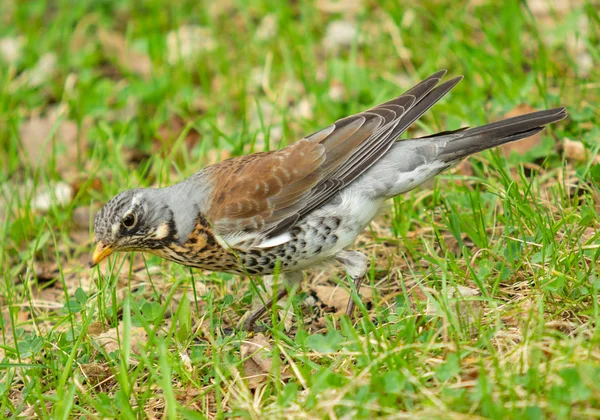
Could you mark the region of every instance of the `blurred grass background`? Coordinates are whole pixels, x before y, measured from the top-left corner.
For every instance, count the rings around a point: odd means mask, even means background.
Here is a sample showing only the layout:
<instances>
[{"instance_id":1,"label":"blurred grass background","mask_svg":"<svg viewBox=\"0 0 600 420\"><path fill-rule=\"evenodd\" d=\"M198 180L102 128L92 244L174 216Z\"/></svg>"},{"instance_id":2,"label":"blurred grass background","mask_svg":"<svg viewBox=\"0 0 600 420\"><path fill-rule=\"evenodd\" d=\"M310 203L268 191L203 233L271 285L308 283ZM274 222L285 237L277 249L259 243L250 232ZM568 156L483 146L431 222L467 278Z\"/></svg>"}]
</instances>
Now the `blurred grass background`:
<instances>
[{"instance_id":1,"label":"blurred grass background","mask_svg":"<svg viewBox=\"0 0 600 420\"><path fill-rule=\"evenodd\" d=\"M0 258L1 274L0 412L2 417L111 418L301 417L306 418L402 417L466 418L600 418L600 334L598 328L599 166L600 15L597 1L394 1L130 1L6 0L0 3L0 182ZM409 137L480 124L535 109L566 105L571 117L528 142L504 151L482 154L434 183L393 201L389 212L377 219L356 245L373 258L367 302L355 324L335 313L348 290L340 273L316 271L285 307L295 317L280 320L275 311L266 334L249 336L234 326L262 288L230 275L194 272L147 256L118 256L95 272L87 268L93 235L90 222L99 206L121 190L140 186L169 185L222 158L284 146L340 118L390 98L442 67L466 79L408 131Z\"/></svg>"}]
</instances>

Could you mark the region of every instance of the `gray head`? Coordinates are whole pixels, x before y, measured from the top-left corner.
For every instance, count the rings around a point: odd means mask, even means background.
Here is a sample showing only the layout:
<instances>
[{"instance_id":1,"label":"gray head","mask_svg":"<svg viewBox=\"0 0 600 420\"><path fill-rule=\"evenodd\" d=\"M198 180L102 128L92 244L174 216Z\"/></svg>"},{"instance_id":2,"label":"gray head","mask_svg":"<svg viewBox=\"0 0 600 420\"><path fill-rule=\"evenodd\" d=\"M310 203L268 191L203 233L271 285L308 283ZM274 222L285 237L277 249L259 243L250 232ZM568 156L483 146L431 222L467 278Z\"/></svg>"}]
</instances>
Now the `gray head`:
<instances>
[{"instance_id":1,"label":"gray head","mask_svg":"<svg viewBox=\"0 0 600 420\"><path fill-rule=\"evenodd\" d=\"M92 257L94 266L114 252L121 251L145 251L163 248L176 238L177 232L173 212L163 199L163 195L156 189L133 189L122 192L110 200L96 215L94 228L97 245Z\"/></svg>"}]
</instances>

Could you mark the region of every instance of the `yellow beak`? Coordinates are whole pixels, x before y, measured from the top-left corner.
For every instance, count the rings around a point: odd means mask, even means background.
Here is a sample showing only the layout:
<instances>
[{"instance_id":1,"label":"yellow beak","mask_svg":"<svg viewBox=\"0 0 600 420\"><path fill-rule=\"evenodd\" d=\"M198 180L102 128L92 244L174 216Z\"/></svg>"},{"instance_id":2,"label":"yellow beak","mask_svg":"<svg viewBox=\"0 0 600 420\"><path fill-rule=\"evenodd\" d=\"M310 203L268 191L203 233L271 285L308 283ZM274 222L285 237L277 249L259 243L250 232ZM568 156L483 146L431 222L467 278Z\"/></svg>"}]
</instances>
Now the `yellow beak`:
<instances>
[{"instance_id":1,"label":"yellow beak","mask_svg":"<svg viewBox=\"0 0 600 420\"><path fill-rule=\"evenodd\" d=\"M96 265L107 257L111 254L112 254L114 250L115 249L108 245L106 245L102 242L98 242L92 256L92 267Z\"/></svg>"}]
</instances>

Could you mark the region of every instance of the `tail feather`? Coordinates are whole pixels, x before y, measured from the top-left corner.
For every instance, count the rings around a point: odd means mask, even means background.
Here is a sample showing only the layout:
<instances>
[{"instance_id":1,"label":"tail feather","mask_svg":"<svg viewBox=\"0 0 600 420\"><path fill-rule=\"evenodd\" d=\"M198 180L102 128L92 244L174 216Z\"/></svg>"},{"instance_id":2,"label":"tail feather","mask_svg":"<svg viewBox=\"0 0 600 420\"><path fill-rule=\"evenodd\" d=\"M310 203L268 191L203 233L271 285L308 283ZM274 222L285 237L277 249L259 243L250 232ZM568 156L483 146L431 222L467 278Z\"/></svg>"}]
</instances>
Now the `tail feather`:
<instances>
[{"instance_id":1,"label":"tail feather","mask_svg":"<svg viewBox=\"0 0 600 420\"><path fill-rule=\"evenodd\" d=\"M427 137L431 139L439 139L444 145L439 144L440 148L438 157L443 161L450 162L462 159L472 154L507 143L529 137L542 131L546 125L566 118L567 114L565 107L561 107L527 114L492 123L471 129L462 129L452 133L445 133Z\"/></svg>"},{"instance_id":2,"label":"tail feather","mask_svg":"<svg viewBox=\"0 0 600 420\"><path fill-rule=\"evenodd\" d=\"M359 193L375 198L385 197L389 198L409 191L456 164L468 156L487 149L534 135L543 130L545 125L564 119L567 115L565 108L557 108L515 117L471 129L465 128L454 131L439 133L426 137L397 141L386 155L354 182L351 187Z\"/></svg>"}]
</instances>

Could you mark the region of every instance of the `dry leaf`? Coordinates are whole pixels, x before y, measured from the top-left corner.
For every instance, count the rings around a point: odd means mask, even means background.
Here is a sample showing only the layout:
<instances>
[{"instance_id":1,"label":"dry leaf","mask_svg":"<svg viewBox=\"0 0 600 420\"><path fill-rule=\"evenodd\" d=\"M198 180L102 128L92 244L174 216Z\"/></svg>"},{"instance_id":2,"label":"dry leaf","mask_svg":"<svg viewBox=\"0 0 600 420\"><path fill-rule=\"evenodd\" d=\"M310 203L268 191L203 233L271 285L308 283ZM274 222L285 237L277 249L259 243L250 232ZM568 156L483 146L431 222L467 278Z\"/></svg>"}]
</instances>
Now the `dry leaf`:
<instances>
[{"instance_id":1,"label":"dry leaf","mask_svg":"<svg viewBox=\"0 0 600 420\"><path fill-rule=\"evenodd\" d=\"M206 161L205 165L208 166L230 158L231 156L231 151L221 148L210 149L207 153L205 157Z\"/></svg>"},{"instance_id":2,"label":"dry leaf","mask_svg":"<svg viewBox=\"0 0 600 420\"><path fill-rule=\"evenodd\" d=\"M47 282L52 280L58 277L60 271L56 262L52 262L34 261L33 265L34 275L38 282Z\"/></svg>"},{"instance_id":3,"label":"dry leaf","mask_svg":"<svg viewBox=\"0 0 600 420\"><path fill-rule=\"evenodd\" d=\"M221 0L207 3L206 8L209 15L215 21L222 16L235 14L238 9L237 3L233 0Z\"/></svg>"},{"instance_id":4,"label":"dry leaf","mask_svg":"<svg viewBox=\"0 0 600 420\"><path fill-rule=\"evenodd\" d=\"M576 13L576 30L563 31L559 30L546 30L539 32L545 44L553 46L565 46L568 52L577 63L576 70L578 75L582 77L586 77L594 67L594 62L592 56L588 50L588 46L585 40L589 38L590 26L588 17L583 8L585 3L578 0L562 0L558 1L540 0L528 0L527 5L540 27L559 28L563 25L569 14Z\"/></svg>"},{"instance_id":5,"label":"dry leaf","mask_svg":"<svg viewBox=\"0 0 600 420\"><path fill-rule=\"evenodd\" d=\"M0 185L0 217L3 217L9 210L9 206L12 206L12 210L15 211L17 206L21 203L28 201L31 196L31 206L32 210L43 212L47 211L54 205L60 207L66 206L71 200L73 196L73 190L67 183L50 181L48 184L40 184L36 187L33 181L29 180L18 182L6 182Z\"/></svg>"},{"instance_id":6,"label":"dry leaf","mask_svg":"<svg viewBox=\"0 0 600 420\"><path fill-rule=\"evenodd\" d=\"M97 177L90 178L90 173L79 172L77 173L69 173L70 176L69 181L74 190L75 194L82 193L86 193L91 190L98 192L102 192L104 189L103 182L104 181Z\"/></svg>"},{"instance_id":7,"label":"dry leaf","mask_svg":"<svg viewBox=\"0 0 600 420\"><path fill-rule=\"evenodd\" d=\"M538 133L522 140L503 145L499 147L500 151L506 156L510 156L512 152L519 154L524 154L541 143L541 134ZM519 105L505 115L502 119L505 119L522 115L536 111L528 105Z\"/></svg>"},{"instance_id":8,"label":"dry leaf","mask_svg":"<svg viewBox=\"0 0 600 420\"><path fill-rule=\"evenodd\" d=\"M54 159L56 169L60 174L72 169L74 163L78 161L80 156L85 156L86 143L84 139L84 130L79 130L75 122L68 120L59 121L60 110L56 110L43 117L33 116L28 120L21 123L19 130L22 146L21 153L23 160L28 162L34 167L45 167Z\"/></svg>"},{"instance_id":9,"label":"dry leaf","mask_svg":"<svg viewBox=\"0 0 600 420\"><path fill-rule=\"evenodd\" d=\"M17 319L18 325L22 325L20 324L24 323L29 320L31 313L30 311L26 309L20 308L19 312L17 314Z\"/></svg>"},{"instance_id":10,"label":"dry leaf","mask_svg":"<svg viewBox=\"0 0 600 420\"><path fill-rule=\"evenodd\" d=\"M352 22L344 20L336 20L329 23L326 30L325 36L322 42L325 49L336 52L341 49L351 47L354 42L357 41L358 32L355 24Z\"/></svg>"},{"instance_id":11,"label":"dry leaf","mask_svg":"<svg viewBox=\"0 0 600 420\"><path fill-rule=\"evenodd\" d=\"M565 155L567 159L579 162L587 162L590 156L589 152L586 148L582 142L578 141L571 140L568 138L563 139L563 148ZM596 155L594 158L594 163L600 163L600 155Z\"/></svg>"},{"instance_id":12,"label":"dry leaf","mask_svg":"<svg viewBox=\"0 0 600 420\"><path fill-rule=\"evenodd\" d=\"M73 210L72 215L72 220L76 226L82 230L89 231L90 226L92 218L91 214L91 210L89 206L81 206L83 207L78 207Z\"/></svg>"},{"instance_id":13,"label":"dry leaf","mask_svg":"<svg viewBox=\"0 0 600 420\"><path fill-rule=\"evenodd\" d=\"M34 210L46 212L53 206L65 207L70 202L73 196L73 189L68 183L60 182L52 182L47 186L41 186L37 189L45 188L42 190L37 192L31 203L31 208Z\"/></svg>"},{"instance_id":14,"label":"dry leaf","mask_svg":"<svg viewBox=\"0 0 600 420\"><path fill-rule=\"evenodd\" d=\"M6 64L13 65L17 63L20 59L22 55L23 41L23 37L9 37L0 38L0 57Z\"/></svg>"},{"instance_id":15,"label":"dry leaf","mask_svg":"<svg viewBox=\"0 0 600 420\"><path fill-rule=\"evenodd\" d=\"M273 14L267 14L262 20L257 29L255 34L255 38L260 41L265 41L270 39L274 37L277 33L277 24L278 26L277 16Z\"/></svg>"},{"instance_id":16,"label":"dry leaf","mask_svg":"<svg viewBox=\"0 0 600 420\"><path fill-rule=\"evenodd\" d=\"M183 367L187 370L185 371L192 372L193 368L192 361L188 354L184 352L179 352Z\"/></svg>"},{"instance_id":17,"label":"dry leaf","mask_svg":"<svg viewBox=\"0 0 600 420\"><path fill-rule=\"evenodd\" d=\"M581 235L579 236L578 240L580 244L584 245L591 241L596 235L597 233L596 229L591 227L587 227Z\"/></svg>"},{"instance_id":18,"label":"dry leaf","mask_svg":"<svg viewBox=\"0 0 600 420\"><path fill-rule=\"evenodd\" d=\"M52 78L56 70L57 58L56 54L49 52L42 55L34 67L28 72L27 77L28 75L27 81L28 85L32 87L38 87L42 85Z\"/></svg>"},{"instance_id":19,"label":"dry leaf","mask_svg":"<svg viewBox=\"0 0 600 420\"><path fill-rule=\"evenodd\" d=\"M345 312L350 294L345 288L325 285L318 285L310 287L316 294L320 301L324 304L335 309L337 313L341 313ZM359 291L363 301L367 301L372 299L372 290L367 287L362 287Z\"/></svg>"},{"instance_id":20,"label":"dry leaf","mask_svg":"<svg viewBox=\"0 0 600 420\"><path fill-rule=\"evenodd\" d=\"M152 63L148 55L134 50L128 47L126 39L120 33L108 31L104 29L98 29L97 35L103 50L109 56L115 59L119 65L126 70L138 74L147 80L151 75L152 67Z\"/></svg>"},{"instance_id":21,"label":"dry leaf","mask_svg":"<svg viewBox=\"0 0 600 420\"><path fill-rule=\"evenodd\" d=\"M250 389L256 389L260 384L266 380L271 369L272 365L270 352L272 348L266 338L263 334L257 334L249 340L243 342L241 346L241 358L247 358L243 365L244 372L248 381L248 385Z\"/></svg>"},{"instance_id":22,"label":"dry leaf","mask_svg":"<svg viewBox=\"0 0 600 420\"><path fill-rule=\"evenodd\" d=\"M88 326L88 334L92 336L97 336L103 332L105 328L105 327L104 323L97 321L92 323Z\"/></svg>"},{"instance_id":23,"label":"dry leaf","mask_svg":"<svg viewBox=\"0 0 600 420\"><path fill-rule=\"evenodd\" d=\"M347 96L346 90L344 85L340 82L336 80L333 80L330 85L328 93L329 97L335 102L343 102Z\"/></svg>"},{"instance_id":24,"label":"dry leaf","mask_svg":"<svg viewBox=\"0 0 600 420\"><path fill-rule=\"evenodd\" d=\"M34 299L31 306L39 309L52 310L58 310L64 308L65 293L60 287L60 283L56 282L52 287L36 287L33 291Z\"/></svg>"},{"instance_id":25,"label":"dry leaf","mask_svg":"<svg viewBox=\"0 0 600 420\"><path fill-rule=\"evenodd\" d=\"M112 328L105 332L99 334L92 339L103 348L106 353L111 353L119 350L119 342L122 343L123 335L122 327L118 328ZM138 355L142 346L146 343L148 338L145 329L141 327L133 327L130 332L131 350ZM117 339L118 335L120 339Z\"/></svg>"},{"instance_id":26,"label":"dry leaf","mask_svg":"<svg viewBox=\"0 0 600 420\"><path fill-rule=\"evenodd\" d=\"M121 152L123 156L124 161L134 166L137 166L145 160L150 158L151 154L142 150L138 148L132 148L124 146Z\"/></svg>"},{"instance_id":27,"label":"dry leaf","mask_svg":"<svg viewBox=\"0 0 600 420\"><path fill-rule=\"evenodd\" d=\"M171 153L174 145L186 127L188 122L180 116L176 114L174 114L167 123L162 125L157 131L157 137L153 143L153 147L152 148L154 153L161 152ZM183 141L187 150L193 149L199 142L201 138L200 133L192 127L190 127Z\"/></svg>"},{"instance_id":28,"label":"dry leaf","mask_svg":"<svg viewBox=\"0 0 600 420\"><path fill-rule=\"evenodd\" d=\"M313 114L312 105L308 99L304 98L295 106L293 108L290 113L296 118L311 119L313 118Z\"/></svg>"},{"instance_id":29,"label":"dry leaf","mask_svg":"<svg viewBox=\"0 0 600 420\"><path fill-rule=\"evenodd\" d=\"M447 292L448 308L459 320L462 325L470 326L474 326L481 317L483 310L483 301L474 298L481 295L480 290L459 285L456 285L452 287L448 287ZM446 317L445 311L440 307L440 303L429 295L427 306L425 311L427 315Z\"/></svg>"},{"instance_id":30,"label":"dry leaf","mask_svg":"<svg viewBox=\"0 0 600 420\"><path fill-rule=\"evenodd\" d=\"M213 37L210 29L201 26L185 25L167 34L168 62L172 65L182 62L187 63L192 63L204 52L209 52L214 50L218 46Z\"/></svg>"},{"instance_id":31,"label":"dry leaf","mask_svg":"<svg viewBox=\"0 0 600 420\"><path fill-rule=\"evenodd\" d=\"M112 373L108 364L108 363L90 363L86 364L78 364L84 376L90 384L95 385L100 383L112 376Z\"/></svg>"},{"instance_id":32,"label":"dry leaf","mask_svg":"<svg viewBox=\"0 0 600 420\"><path fill-rule=\"evenodd\" d=\"M363 4L363 0L319 0L316 4L318 9L325 13L336 14L341 13L350 15L354 15L358 13L361 9Z\"/></svg>"},{"instance_id":33,"label":"dry leaf","mask_svg":"<svg viewBox=\"0 0 600 420\"><path fill-rule=\"evenodd\" d=\"M19 412L18 416L21 418L26 418L33 419L39 416L42 404L45 406L44 411L48 413L52 411L54 403L52 401L56 400L56 392L54 389L43 394L44 396L42 400L38 401L34 404L22 402L20 397L21 393L18 393L19 405L22 405L22 407L26 407ZM44 401L45 399L45 403L41 403L40 401ZM15 402L12 403L16 406Z\"/></svg>"}]
</instances>

